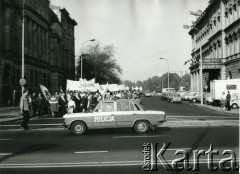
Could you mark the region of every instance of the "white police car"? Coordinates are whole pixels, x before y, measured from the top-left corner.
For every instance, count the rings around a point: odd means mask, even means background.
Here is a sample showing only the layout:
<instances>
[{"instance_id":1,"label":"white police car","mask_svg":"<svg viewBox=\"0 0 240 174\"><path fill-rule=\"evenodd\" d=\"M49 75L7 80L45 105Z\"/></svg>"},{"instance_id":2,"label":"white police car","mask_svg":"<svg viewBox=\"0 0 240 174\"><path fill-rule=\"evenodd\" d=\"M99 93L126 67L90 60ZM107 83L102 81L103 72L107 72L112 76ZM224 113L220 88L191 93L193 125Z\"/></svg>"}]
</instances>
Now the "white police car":
<instances>
[{"instance_id":1,"label":"white police car","mask_svg":"<svg viewBox=\"0 0 240 174\"><path fill-rule=\"evenodd\" d=\"M149 129L161 124L166 121L166 116L165 112L161 111L155 111L145 110L142 105L133 99L120 99L118 100L104 100L100 101L93 111L88 113L79 113L67 114L63 116L64 120L63 121L63 126L71 131L75 135L80 135L84 134L87 129L95 129L116 128L133 127L137 133L148 133Z\"/></svg>"}]
</instances>

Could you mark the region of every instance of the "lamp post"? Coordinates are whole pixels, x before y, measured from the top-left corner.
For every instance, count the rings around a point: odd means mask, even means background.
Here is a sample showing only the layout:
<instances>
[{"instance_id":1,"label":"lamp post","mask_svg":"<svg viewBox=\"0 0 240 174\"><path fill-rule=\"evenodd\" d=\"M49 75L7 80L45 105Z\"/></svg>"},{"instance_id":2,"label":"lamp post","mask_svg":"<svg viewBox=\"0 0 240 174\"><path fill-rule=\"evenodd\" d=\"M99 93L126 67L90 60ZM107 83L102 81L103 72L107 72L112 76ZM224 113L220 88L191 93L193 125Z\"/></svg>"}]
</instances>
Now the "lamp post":
<instances>
[{"instance_id":1,"label":"lamp post","mask_svg":"<svg viewBox=\"0 0 240 174\"><path fill-rule=\"evenodd\" d=\"M202 62L203 62L202 55L202 42L200 38L200 65L199 69L200 73L200 93L201 101L201 105L203 105L203 84L202 80L203 82L202 78L203 80L202 75L203 77L202 72L203 67ZM185 25L183 25L184 30L185 29L189 29L192 28L198 31L199 32L201 31L197 28L193 26Z\"/></svg>"},{"instance_id":2,"label":"lamp post","mask_svg":"<svg viewBox=\"0 0 240 174\"><path fill-rule=\"evenodd\" d=\"M92 40L88 40L83 43L81 49L81 78L82 80L83 71L82 73L83 65L83 47L85 43L90 41L93 42L96 40L94 39L90 39Z\"/></svg>"},{"instance_id":3,"label":"lamp post","mask_svg":"<svg viewBox=\"0 0 240 174\"><path fill-rule=\"evenodd\" d=\"M25 35L24 37L25 27L24 29L25 23L24 25L25 21L24 17L25 15L24 16L25 10L25 0L23 0L23 4L22 17L22 78L21 80L25 82L24 79L24 60L25 62L24 58L25 60L24 55L24 47L25 45L24 46L25 42L24 39ZM23 93L25 83L23 83L21 84L22 88L22 95Z\"/></svg>"},{"instance_id":4,"label":"lamp post","mask_svg":"<svg viewBox=\"0 0 240 174\"><path fill-rule=\"evenodd\" d=\"M165 58L160 58L158 59L163 59L167 61L168 69L168 93L169 91L169 63L167 59Z\"/></svg>"}]
</instances>

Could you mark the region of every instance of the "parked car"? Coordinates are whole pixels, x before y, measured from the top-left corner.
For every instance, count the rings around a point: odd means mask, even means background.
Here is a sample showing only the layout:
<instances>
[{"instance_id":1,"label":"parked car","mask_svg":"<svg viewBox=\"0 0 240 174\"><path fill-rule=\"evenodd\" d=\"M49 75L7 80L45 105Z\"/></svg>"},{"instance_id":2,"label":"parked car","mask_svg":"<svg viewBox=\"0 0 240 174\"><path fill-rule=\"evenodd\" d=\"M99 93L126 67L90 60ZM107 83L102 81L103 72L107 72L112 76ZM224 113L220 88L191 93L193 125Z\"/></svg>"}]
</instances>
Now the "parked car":
<instances>
[{"instance_id":1,"label":"parked car","mask_svg":"<svg viewBox=\"0 0 240 174\"><path fill-rule=\"evenodd\" d=\"M172 97L174 93L168 93L167 97L167 101L170 102Z\"/></svg>"},{"instance_id":2,"label":"parked car","mask_svg":"<svg viewBox=\"0 0 240 174\"><path fill-rule=\"evenodd\" d=\"M167 101L168 97L168 93L162 93L161 98L162 101Z\"/></svg>"},{"instance_id":3,"label":"parked car","mask_svg":"<svg viewBox=\"0 0 240 174\"><path fill-rule=\"evenodd\" d=\"M190 96L195 92L189 92L185 94L182 98L184 100L189 100L189 96Z\"/></svg>"},{"instance_id":4,"label":"parked car","mask_svg":"<svg viewBox=\"0 0 240 174\"><path fill-rule=\"evenodd\" d=\"M152 95L150 91L146 91L145 93L145 97L150 97Z\"/></svg>"},{"instance_id":5,"label":"parked car","mask_svg":"<svg viewBox=\"0 0 240 174\"><path fill-rule=\"evenodd\" d=\"M200 97L200 93L198 92L193 92L188 98L188 100L194 102L194 103L198 101Z\"/></svg>"},{"instance_id":6,"label":"parked car","mask_svg":"<svg viewBox=\"0 0 240 174\"><path fill-rule=\"evenodd\" d=\"M181 103L182 102L182 98L181 98L180 94L176 93L172 95L170 99L170 102L173 103Z\"/></svg>"},{"instance_id":7,"label":"parked car","mask_svg":"<svg viewBox=\"0 0 240 174\"><path fill-rule=\"evenodd\" d=\"M79 113L67 114L63 116L63 126L68 129L71 130L72 134L77 135L81 135L85 133L87 129L97 129L116 128L133 127L137 133L141 133L143 134L148 132L152 128L161 124L166 121L166 116L165 112L161 111L145 110L143 106L138 102L133 99L120 99L118 100L104 100L100 101L93 111L89 113Z\"/></svg>"},{"instance_id":8,"label":"parked car","mask_svg":"<svg viewBox=\"0 0 240 174\"><path fill-rule=\"evenodd\" d=\"M230 106L234 109L235 109L239 108L240 104L240 98L234 98L236 99L232 99L230 102Z\"/></svg>"},{"instance_id":9,"label":"parked car","mask_svg":"<svg viewBox=\"0 0 240 174\"><path fill-rule=\"evenodd\" d=\"M207 104L212 104L213 103L213 99L212 98L211 93L205 93L203 97L204 103Z\"/></svg>"}]
</instances>

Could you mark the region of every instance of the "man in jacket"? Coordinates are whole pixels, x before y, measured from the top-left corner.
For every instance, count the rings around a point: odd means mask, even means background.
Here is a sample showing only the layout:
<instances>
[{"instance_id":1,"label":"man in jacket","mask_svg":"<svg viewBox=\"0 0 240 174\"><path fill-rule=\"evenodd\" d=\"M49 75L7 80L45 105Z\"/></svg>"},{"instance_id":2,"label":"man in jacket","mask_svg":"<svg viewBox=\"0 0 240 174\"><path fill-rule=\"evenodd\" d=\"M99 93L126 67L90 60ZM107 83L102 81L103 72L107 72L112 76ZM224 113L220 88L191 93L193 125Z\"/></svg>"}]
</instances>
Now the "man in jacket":
<instances>
[{"instance_id":1,"label":"man in jacket","mask_svg":"<svg viewBox=\"0 0 240 174\"><path fill-rule=\"evenodd\" d=\"M23 116L23 120L21 124L21 126L24 130L28 130L28 123L30 118L29 103L28 94L28 90L24 90L23 93L23 94L20 100L20 112Z\"/></svg>"}]
</instances>

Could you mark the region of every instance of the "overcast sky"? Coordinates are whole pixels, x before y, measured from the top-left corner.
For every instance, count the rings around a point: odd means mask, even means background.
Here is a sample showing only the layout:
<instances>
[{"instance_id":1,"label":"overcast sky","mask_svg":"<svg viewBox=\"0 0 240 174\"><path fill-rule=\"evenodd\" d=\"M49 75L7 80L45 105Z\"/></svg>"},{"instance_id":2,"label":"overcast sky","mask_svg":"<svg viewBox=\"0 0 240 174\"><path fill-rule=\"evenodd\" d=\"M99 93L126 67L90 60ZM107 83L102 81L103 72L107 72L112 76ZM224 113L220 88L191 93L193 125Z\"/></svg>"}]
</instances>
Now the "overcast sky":
<instances>
[{"instance_id":1,"label":"overcast sky","mask_svg":"<svg viewBox=\"0 0 240 174\"><path fill-rule=\"evenodd\" d=\"M192 42L188 30L181 28L185 24L189 25L197 18L189 14L190 11L204 10L207 6L209 0L51 0L52 4L66 8L70 15L78 24L75 28L75 37L76 41L75 50L76 55L79 55L80 49L84 41L95 38L102 46L112 44L117 48L115 58L123 69L122 80L129 80L133 81L142 80L146 80L151 77L167 72L167 61L157 59L161 57L167 58L169 62L170 71L189 71L189 65L184 66L184 62L191 57ZM88 42L84 47L92 43Z\"/></svg>"}]
</instances>

